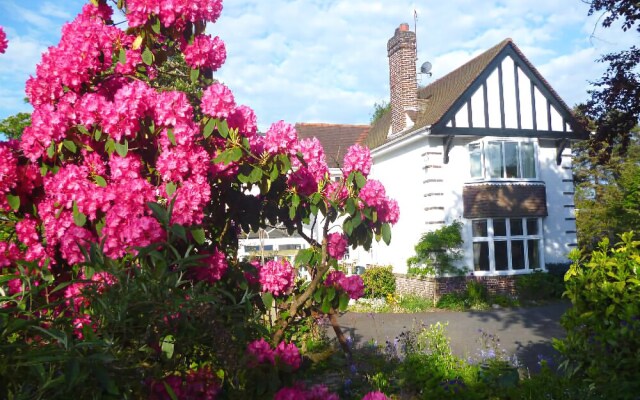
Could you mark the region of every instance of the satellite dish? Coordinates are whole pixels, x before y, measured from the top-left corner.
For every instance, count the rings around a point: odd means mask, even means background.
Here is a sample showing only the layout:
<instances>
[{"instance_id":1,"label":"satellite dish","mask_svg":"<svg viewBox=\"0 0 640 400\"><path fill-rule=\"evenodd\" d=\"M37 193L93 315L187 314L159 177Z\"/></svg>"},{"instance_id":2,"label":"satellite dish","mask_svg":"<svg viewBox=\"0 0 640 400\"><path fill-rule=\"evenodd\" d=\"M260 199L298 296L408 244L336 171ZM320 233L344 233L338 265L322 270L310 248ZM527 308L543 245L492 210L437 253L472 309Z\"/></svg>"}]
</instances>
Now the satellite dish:
<instances>
[{"instance_id":1,"label":"satellite dish","mask_svg":"<svg viewBox=\"0 0 640 400\"><path fill-rule=\"evenodd\" d=\"M431 75L432 64L429 62L427 61L423 63L420 68L421 73Z\"/></svg>"}]
</instances>

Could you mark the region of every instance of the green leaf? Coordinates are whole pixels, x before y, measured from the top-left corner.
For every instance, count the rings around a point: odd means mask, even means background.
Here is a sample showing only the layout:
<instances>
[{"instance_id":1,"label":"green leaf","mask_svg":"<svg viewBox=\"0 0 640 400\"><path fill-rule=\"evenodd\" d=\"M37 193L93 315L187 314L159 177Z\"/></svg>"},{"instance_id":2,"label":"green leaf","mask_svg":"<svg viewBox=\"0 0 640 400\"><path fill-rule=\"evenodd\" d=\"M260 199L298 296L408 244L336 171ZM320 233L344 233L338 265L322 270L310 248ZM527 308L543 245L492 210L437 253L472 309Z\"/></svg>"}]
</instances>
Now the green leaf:
<instances>
[{"instance_id":1,"label":"green leaf","mask_svg":"<svg viewBox=\"0 0 640 400\"><path fill-rule=\"evenodd\" d=\"M73 205L73 216L74 222L77 226L81 227L85 225L86 221L86 217L83 213L79 212L79 210L76 202L74 200Z\"/></svg>"},{"instance_id":2,"label":"green leaf","mask_svg":"<svg viewBox=\"0 0 640 400\"><path fill-rule=\"evenodd\" d=\"M125 64L126 64L127 57L126 56L126 51L123 47L121 50L120 48L118 59L120 64L124 65Z\"/></svg>"},{"instance_id":3,"label":"green leaf","mask_svg":"<svg viewBox=\"0 0 640 400\"><path fill-rule=\"evenodd\" d=\"M96 184L101 187L105 187L107 186L107 182L106 181L103 177L99 175L96 175L93 177Z\"/></svg>"},{"instance_id":4,"label":"green leaf","mask_svg":"<svg viewBox=\"0 0 640 400\"><path fill-rule=\"evenodd\" d=\"M216 119L209 119L206 124L204 128L203 133L205 139L209 137L213 132L213 131L215 128L217 121Z\"/></svg>"},{"instance_id":5,"label":"green leaf","mask_svg":"<svg viewBox=\"0 0 640 400\"><path fill-rule=\"evenodd\" d=\"M153 53L151 51L148 47L145 47L145 49L142 54L142 58L143 62L147 65L151 65L153 63L154 57Z\"/></svg>"},{"instance_id":6,"label":"green leaf","mask_svg":"<svg viewBox=\"0 0 640 400\"><path fill-rule=\"evenodd\" d=\"M194 239L197 243L201 245L205 242L205 232L203 228L197 228L191 230L191 233Z\"/></svg>"},{"instance_id":7,"label":"green leaf","mask_svg":"<svg viewBox=\"0 0 640 400\"><path fill-rule=\"evenodd\" d=\"M151 27L152 27L153 32L157 33L155 34L160 34L161 32L161 24L159 18L155 17L154 20L154 22Z\"/></svg>"},{"instance_id":8,"label":"green leaf","mask_svg":"<svg viewBox=\"0 0 640 400\"><path fill-rule=\"evenodd\" d=\"M147 206L151 209L154 215L158 220L160 222L164 225L168 224L169 220L167 210L159 204L157 203L151 202L147 202Z\"/></svg>"},{"instance_id":9,"label":"green leaf","mask_svg":"<svg viewBox=\"0 0 640 400\"><path fill-rule=\"evenodd\" d=\"M128 141L125 139L123 144L117 143L114 142L115 151L122 157L125 158L128 152Z\"/></svg>"},{"instance_id":10,"label":"green leaf","mask_svg":"<svg viewBox=\"0 0 640 400\"><path fill-rule=\"evenodd\" d=\"M91 0L91 2L94 6L98 7L99 5L99 0Z\"/></svg>"},{"instance_id":11,"label":"green leaf","mask_svg":"<svg viewBox=\"0 0 640 400\"><path fill-rule=\"evenodd\" d=\"M323 295L323 287L319 287L314 293L313 295L313 299L318 303L320 303L322 299Z\"/></svg>"},{"instance_id":12,"label":"green leaf","mask_svg":"<svg viewBox=\"0 0 640 400\"><path fill-rule=\"evenodd\" d=\"M292 206L297 208L300 203L300 197L296 194L294 194L291 199L292 205Z\"/></svg>"},{"instance_id":13,"label":"green leaf","mask_svg":"<svg viewBox=\"0 0 640 400\"><path fill-rule=\"evenodd\" d=\"M227 138L229 134L229 130L228 125L226 120L222 121L218 121L217 125L218 129L218 130L223 138Z\"/></svg>"},{"instance_id":14,"label":"green leaf","mask_svg":"<svg viewBox=\"0 0 640 400\"><path fill-rule=\"evenodd\" d=\"M176 184L172 182L168 182L165 186L166 192L168 197L170 197L174 194L177 189L177 188Z\"/></svg>"},{"instance_id":15,"label":"green leaf","mask_svg":"<svg viewBox=\"0 0 640 400\"><path fill-rule=\"evenodd\" d=\"M328 297L324 297L321 307L321 311L326 314L327 314L330 312L331 308L331 303Z\"/></svg>"},{"instance_id":16,"label":"green leaf","mask_svg":"<svg viewBox=\"0 0 640 400\"><path fill-rule=\"evenodd\" d=\"M345 293L341 293L339 299L339 310L342 311L346 311L349 301L349 296Z\"/></svg>"},{"instance_id":17,"label":"green leaf","mask_svg":"<svg viewBox=\"0 0 640 400\"><path fill-rule=\"evenodd\" d=\"M170 129L172 128L166 130L168 138L170 141L172 145L176 146L176 141L173 129Z\"/></svg>"},{"instance_id":18,"label":"green leaf","mask_svg":"<svg viewBox=\"0 0 640 400\"><path fill-rule=\"evenodd\" d=\"M15 211L16 211L19 209L20 205L20 197L18 196L10 195L6 195L7 202L8 202L11 208Z\"/></svg>"},{"instance_id":19,"label":"green leaf","mask_svg":"<svg viewBox=\"0 0 640 400\"><path fill-rule=\"evenodd\" d=\"M162 380L164 387L171 400L179 400L177 396L171 387L166 381L167 380Z\"/></svg>"},{"instance_id":20,"label":"green leaf","mask_svg":"<svg viewBox=\"0 0 640 400\"><path fill-rule=\"evenodd\" d=\"M47 149L47 154L49 158L53 158L55 154L55 142L52 141L50 145Z\"/></svg>"},{"instance_id":21,"label":"green leaf","mask_svg":"<svg viewBox=\"0 0 640 400\"><path fill-rule=\"evenodd\" d=\"M77 147L75 143L73 141L69 140L64 140L63 142L63 146L69 150L71 152L75 154L77 151Z\"/></svg>"},{"instance_id":22,"label":"green leaf","mask_svg":"<svg viewBox=\"0 0 640 400\"><path fill-rule=\"evenodd\" d=\"M249 176L249 182L253 183L257 182L261 179L263 175L263 171L258 167L255 167L251 172Z\"/></svg>"},{"instance_id":23,"label":"green leaf","mask_svg":"<svg viewBox=\"0 0 640 400\"><path fill-rule=\"evenodd\" d=\"M385 244L389 245L391 240L391 228L389 224L387 223L386 223L381 226L383 242L384 240Z\"/></svg>"},{"instance_id":24,"label":"green leaf","mask_svg":"<svg viewBox=\"0 0 640 400\"><path fill-rule=\"evenodd\" d=\"M168 335L161 339L161 350L167 359L171 359L173 357L175 345L175 340L173 336L172 335Z\"/></svg>"},{"instance_id":25,"label":"green leaf","mask_svg":"<svg viewBox=\"0 0 640 400\"><path fill-rule=\"evenodd\" d=\"M98 141L101 139L101 135L102 133L100 129L98 127L94 132L94 138L97 142Z\"/></svg>"},{"instance_id":26,"label":"green leaf","mask_svg":"<svg viewBox=\"0 0 640 400\"><path fill-rule=\"evenodd\" d=\"M181 239L186 242L187 240L186 235L186 231L184 227L181 225L175 224L171 226L171 232L177 236Z\"/></svg>"},{"instance_id":27,"label":"green leaf","mask_svg":"<svg viewBox=\"0 0 640 400\"><path fill-rule=\"evenodd\" d=\"M335 298L336 292L336 291L335 287L330 287L327 289L327 293L326 297L327 297L329 301L331 301Z\"/></svg>"},{"instance_id":28,"label":"green leaf","mask_svg":"<svg viewBox=\"0 0 640 400\"><path fill-rule=\"evenodd\" d=\"M197 69L191 69L190 74L190 78L192 83L196 84L198 81L199 76L200 74L200 70L196 68Z\"/></svg>"},{"instance_id":29,"label":"green leaf","mask_svg":"<svg viewBox=\"0 0 640 400\"><path fill-rule=\"evenodd\" d=\"M313 255L313 249L304 249L299 251L298 252L294 261L294 265L299 266L304 265L308 265Z\"/></svg>"},{"instance_id":30,"label":"green leaf","mask_svg":"<svg viewBox=\"0 0 640 400\"><path fill-rule=\"evenodd\" d=\"M269 292L266 292L262 294L262 300L267 310L271 309L274 299L273 295Z\"/></svg>"},{"instance_id":31,"label":"green leaf","mask_svg":"<svg viewBox=\"0 0 640 400\"><path fill-rule=\"evenodd\" d=\"M356 184L358 187L359 188L363 188L365 185L367 181L365 177L360 172L356 172L355 174L355 178Z\"/></svg>"},{"instance_id":32,"label":"green leaf","mask_svg":"<svg viewBox=\"0 0 640 400\"><path fill-rule=\"evenodd\" d=\"M353 230L353 225L350 218L348 219L346 219L343 224L343 231L344 231L346 235L350 236L352 234Z\"/></svg>"},{"instance_id":33,"label":"green leaf","mask_svg":"<svg viewBox=\"0 0 640 400\"><path fill-rule=\"evenodd\" d=\"M346 207L345 207L348 214L353 215L354 215L356 210L355 201L353 198L348 198L346 202Z\"/></svg>"},{"instance_id":34,"label":"green leaf","mask_svg":"<svg viewBox=\"0 0 640 400\"><path fill-rule=\"evenodd\" d=\"M80 133L91 136L91 134L84 125L77 125L76 127Z\"/></svg>"},{"instance_id":35,"label":"green leaf","mask_svg":"<svg viewBox=\"0 0 640 400\"><path fill-rule=\"evenodd\" d=\"M115 150L115 140L114 142L113 138L109 138L105 144L105 151L109 154L107 155L112 155Z\"/></svg>"},{"instance_id":36,"label":"green leaf","mask_svg":"<svg viewBox=\"0 0 640 400\"><path fill-rule=\"evenodd\" d=\"M118 0L117 3L117 7L118 9L122 9L124 5L124 0Z\"/></svg>"}]
</instances>

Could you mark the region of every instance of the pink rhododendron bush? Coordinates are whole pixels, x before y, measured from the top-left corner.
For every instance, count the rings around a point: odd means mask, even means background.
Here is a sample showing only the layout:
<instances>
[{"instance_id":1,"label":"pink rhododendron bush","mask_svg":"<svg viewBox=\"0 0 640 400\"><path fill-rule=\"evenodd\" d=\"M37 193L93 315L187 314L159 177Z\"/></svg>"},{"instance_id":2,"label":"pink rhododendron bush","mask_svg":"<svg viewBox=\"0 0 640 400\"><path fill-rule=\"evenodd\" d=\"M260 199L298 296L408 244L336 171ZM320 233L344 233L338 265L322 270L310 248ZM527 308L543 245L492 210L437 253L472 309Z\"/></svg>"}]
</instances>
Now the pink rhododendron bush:
<instances>
[{"instance_id":1,"label":"pink rhododendron bush","mask_svg":"<svg viewBox=\"0 0 640 400\"><path fill-rule=\"evenodd\" d=\"M0 398L133 398L172 399L255 398L292 398L286 393L307 393L305 398L332 399L338 396L322 385L308 388L295 380L303 362L299 343L292 342L293 332L310 317L328 317L345 352L350 349L334 315L364 293L361 278L341 273L337 261L349 246L370 248L373 240L390 241L390 226L398 220L398 208L379 182L366 179L372 165L368 149L355 145L346 154L340 179L331 179L321 144L315 139L299 140L293 125L276 121L264 134L258 133L255 113L247 106L237 104L230 89L212 78L227 57L223 39L206 34L206 24L215 22L222 10L221 0L121 0L111 6L104 0L94 0L71 22L64 25L59 45L47 49L25 89L35 111L20 141L0 142L0 350ZM277 225L308 240L309 246L292 261L249 262L238 259L239 234ZM297 278L300 269L307 270L310 280ZM7 46L1 30L0 53Z\"/></svg>"}]
</instances>

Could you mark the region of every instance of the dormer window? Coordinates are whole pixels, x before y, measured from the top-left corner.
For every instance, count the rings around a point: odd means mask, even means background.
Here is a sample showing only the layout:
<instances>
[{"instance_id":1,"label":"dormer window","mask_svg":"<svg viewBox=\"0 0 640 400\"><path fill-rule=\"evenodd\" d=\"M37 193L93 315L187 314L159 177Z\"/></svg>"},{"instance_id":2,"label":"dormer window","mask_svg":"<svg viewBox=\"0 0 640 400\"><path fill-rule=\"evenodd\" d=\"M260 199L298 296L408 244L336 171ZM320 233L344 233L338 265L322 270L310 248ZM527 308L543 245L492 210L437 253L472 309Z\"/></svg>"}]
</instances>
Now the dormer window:
<instances>
[{"instance_id":1,"label":"dormer window","mask_svg":"<svg viewBox=\"0 0 640 400\"><path fill-rule=\"evenodd\" d=\"M468 145L470 158L470 174L472 178L483 179L537 179L535 149L534 142L499 140L487 140L472 143Z\"/></svg>"}]
</instances>

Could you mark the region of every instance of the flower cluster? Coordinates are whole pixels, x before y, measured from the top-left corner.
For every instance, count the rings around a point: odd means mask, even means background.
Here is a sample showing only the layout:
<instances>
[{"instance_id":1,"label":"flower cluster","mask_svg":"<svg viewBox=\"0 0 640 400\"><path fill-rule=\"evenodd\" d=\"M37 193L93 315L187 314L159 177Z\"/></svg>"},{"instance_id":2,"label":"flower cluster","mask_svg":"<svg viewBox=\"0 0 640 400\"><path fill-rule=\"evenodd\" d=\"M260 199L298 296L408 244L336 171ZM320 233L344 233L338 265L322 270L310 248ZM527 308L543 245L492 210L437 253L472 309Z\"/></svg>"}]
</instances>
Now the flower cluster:
<instances>
[{"instance_id":1,"label":"flower cluster","mask_svg":"<svg viewBox=\"0 0 640 400\"><path fill-rule=\"evenodd\" d=\"M281 120L275 123L273 123L266 133L264 140L265 150L271 154L288 153L294 154L297 150L298 135L295 129L292 125L288 124Z\"/></svg>"},{"instance_id":2,"label":"flower cluster","mask_svg":"<svg viewBox=\"0 0 640 400\"><path fill-rule=\"evenodd\" d=\"M308 170L317 183L324 179L329 170L326 161L326 157L322 145L316 137L308 139L303 139L298 142L299 150L303 158L307 165Z\"/></svg>"},{"instance_id":3,"label":"flower cluster","mask_svg":"<svg viewBox=\"0 0 640 400\"><path fill-rule=\"evenodd\" d=\"M374 208L378 214L378 218L381 222L395 224L399 218L399 208L397 202L387 196L384 186L378 181L373 179L369 179L360 191L359 196L365 205Z\"/></svg>"},{"instance_id":4,"label":"flower cluster","mask_svg":"<svg viewBox=\"0 0 640 400\"><path fill-rule=\"evenodd\" d=\"M246 353L248 358L248 366L254 368L260 365L269 364L288 368L292 371L299 369L302 361L299 350L293 342L287 344L283 340L274 350L263 338L252 342L248 345Z\"/></svg>"},{"instance_id":5,"label":"flower cluster","mask_svg":"<svg viewBox=\"0 0 640 400\"><path fill-rule=\"evenodd\" d=\"M215 22L219 16L222 10L222 0L157 0L153 1L145 0L127 0L128 21L129 27L137 27L146 24L151 18L154 15L158 17L163 26L168 27L172 26L179 30L183 30L186 26L186 22L197 22L202 21Z\"/></svg>"},{"instance_id":6,"label":"flower cluster","mask_svg":"<svg viewBox=\"0 0 640 400\"><path fill-rule=\"evenodd\" d=\"M347 250L348 244L348 240L345 234L338 233L332 233L327 236L327 250L330 256L338 260L342 259Z\"/></svg>"},{"instance_id":7,"label":"flower cluster","mask_svg":"<svg viewBox=\"0 0 640 400\"><path fill-rule=\"evenodd\" d=\"M207 35L197 35L192 44L187 45L184 50L184 55L186 63L193 69L204 68L215 71L226 61L226 49L222 40L218 37L212 38Z\"/></svg>"},{"instance_id":8,"label":"flower cluster","mask_svg":"<svg viewBox=\"0 0 640 400\"><path fill-rule=\"evenodd\" d=\"M226 118L235 110L235 101L232 92L224 85L220 83L213 83L203 92L201 107L203 113L215 118Z\"/></svg>"},{"instance_id":9,"label":"flower cluster","mask_svg":"<svg viewBox=\"0 0 640 400\"><path fill-rule=\"evenodd\" d=\"M198 399L209 400L215 400L221 391L221 385L219 379L209 365L196 370L190 370L185 374L184 378L177 375L170 375L160 381L153 381L150 386L150 400L168 400L176 398L180 400ZM176 397L171 396L167 391L167 385Z\"/></svg>"},{"instance_id":10,"label":"flower cluster","mask_svg":"<svg viewBox=\"0 0 640 400\"><path fill-rule=\"evenodd\" d=\"M379 391L374 391L376 392L370 392L365 395L362 399L363 400L389 400L389 397L388 397L383 393Z\"/></svg>"},{"instance_id":11,"label":"flower cluster","mask_svg":"<svg viewBox=\"0 0 640 400\"><path fill-rule=\"evenodd\" d=\"M304 384L298 382L295 386L282 388L274 395L274 400L339 400L339 396L335 393L331 393L325 385L317 384L307 389Z\"/></svg>"},{"instance_id":12,"label":"flower cluster","mask_svg":"<svg viewBox=\"0 0 640 400\"><path fill-rule=\"evenodd\" d=\"M8 46L8 41L5 33L1 25L0 28L0 54L6 53L5 52Z\"/></svg>"},{"instance_id":13,"label":"flower cluster","mask_svg":"<svg viewBox=\"0 0 640 400\"><path fill-rule=\"evenodd\" d=\"M349 298L356 300L364 295L364 284L361 277L357 275L346 276L342 271L332 270L328 274L324 282L325 286L332 286L348 294Z\"/></svg>"},{"instance_id":14,"label":"flower cluster","mask_svg":"<svg viewBox=\"0 0 640 400\"><path fill-rule=\"evenodd\" d=\"M216 249L214 249L213 253L209 256L201 261L201 265L193 268L193 274L195 279L213 284L220 280L229 267L224 253Z\"/></svg>"},{"instance_id":15,"label":"flower cluster","mask_svg":"<svg viewBox=\"0 0 640 400\"><path fill-rule=\"evenodd\" d=\"M293 286L295 277L295 270L285 258L279 261L271 260L261 267L259 271L259 280L263 292L269 292L276 296L284 294Z\"/></svg>"},{"instance_id":16,"label":"flower cluster","mask_svg":"<svg viewBox=\"0 0 640 400\"><path fill-rule=\"evenodd\" d=\"M366 177L369 173L371 168L372 162L370 151L367 147L356 144L350 147L344 157L342 170L345 177L349 176L349 174L355 171L362 173Z\"/></svg>"}]
</instances>

